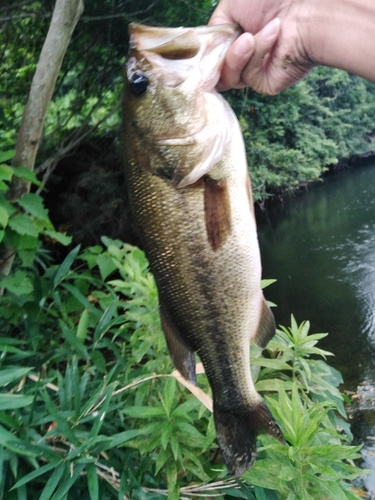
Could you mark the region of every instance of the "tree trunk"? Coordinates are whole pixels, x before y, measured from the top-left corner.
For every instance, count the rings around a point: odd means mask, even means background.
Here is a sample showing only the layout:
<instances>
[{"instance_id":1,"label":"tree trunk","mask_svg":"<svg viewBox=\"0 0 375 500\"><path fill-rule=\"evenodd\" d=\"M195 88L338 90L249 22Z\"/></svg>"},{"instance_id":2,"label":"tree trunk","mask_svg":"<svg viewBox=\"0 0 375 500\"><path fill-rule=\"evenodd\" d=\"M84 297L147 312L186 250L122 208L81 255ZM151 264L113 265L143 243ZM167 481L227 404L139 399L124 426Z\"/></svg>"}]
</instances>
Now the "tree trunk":
<instances>
[{"instance_id":1,"label":"tree trunk","mask_svg":"<svg viewBox=\"0 0 375 500\"><path fill-rule=\"evenodd\" d=\"M33 170L49 104L51 100L64 56L72 36L75 27L84 9L83 0L56 0L55 6L51 22L40 56L32 82L29 97L23 114L15 148L16 152L12 164L15 167L21 166ZM17 201L30 190L30 183L22 179L14 177L10 186L8 197L9 201ZM0 275L7 276L11 270L14 254L13 248L3 248L0 254Z\"/></svg>"}]
</instances>

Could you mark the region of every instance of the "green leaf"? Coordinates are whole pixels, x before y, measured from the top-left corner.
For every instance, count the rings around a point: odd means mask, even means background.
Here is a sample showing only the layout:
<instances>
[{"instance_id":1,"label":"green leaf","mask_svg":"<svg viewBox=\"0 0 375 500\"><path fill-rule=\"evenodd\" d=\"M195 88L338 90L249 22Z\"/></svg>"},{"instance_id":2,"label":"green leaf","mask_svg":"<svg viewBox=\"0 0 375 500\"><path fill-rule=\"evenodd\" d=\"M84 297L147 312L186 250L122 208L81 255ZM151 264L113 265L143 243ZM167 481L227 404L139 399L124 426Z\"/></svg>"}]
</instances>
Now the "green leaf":
<instances>
[{"instance_id":1,"label":"green leaf","mask_svg":"<svg viewBox=\"0 0 375 500\"><path fill-rule=\"evenodd\" d=\"M0 160L0 179L5 181L9 181L12 179L13 173L13 169L7 165L3 164L1 164L1 157Z\"/></svg>"},{"instance_id":2,"label":"green leaf","mask_svg":"<svg viewBox=\"0 0 375 500\"><path fill-rule=\"evenodd\" d=\"M116 303L111 303L109 307L105 310L96 327L94 333L94 340L96 341L107 331L111 324L112 319L114 316L117 307Z\"/></svg>"},{"instance_id":3,"label":"green leaf","mask_svg":"<svg viewBox=\"0 0 375 500\"><path fill-rule=\"evenodd\" d=\"M44 207L43 200L40 196L34 193L28 193L23 196L17 203L26 211L38 219L46 221L50 224L48 213L48 210Z\"/></svg>"},{"instance_id":4,"label":"green leaf","mask_svg":"<svg viewBox=\"0 0 375 500\"><path fill-rule=\"evenodd\" d=\"M0 411L11 410L28 406L33 402L33 396L29 396L13 394L0 394Z\"/></svg>"},{"instance_id":5,"label":"green leaf","mask_svg":"<svg viewBox=\"0 0 375 500\"><path fill-rule=\"evenodd\" d=\"M167 477L168 491L168 497L169 499L170 495L174 493L177 481L177 470L176 463L172 461L168 463L166 473ZM175 498L177 498L177 500L181 497L179 495Z\"/></svg>"},{"instance_id":6,"label":"green leaf","mask_svg":"<svg viewBox=\"0 0 375 500\"><path fill-rule=\"evenodd\" d=\"M171 414L172 419L173 418L177 417L185 419L191 422L193 421L193 417L188 413L194 410L197 411L197 412L199 416L199 411L202 407L200 402L198 399L194 398L195 399L189 399L180 405L175 408Z\"/></svg>"},{"instance_id":7,"label":"green leaf","mask_svg":"<svg viewBox=\"0 0 375 500\"><path fill-rule=\"evenodd\" d=\"M256 495L256 499L259 500L279 500L279 496L277 495L275 491L258 487L259 486L255 486L254 490Z\"/></svg>"},{"instance_id":8,"label":"green leaf","mask_svg":"<svg viewBox=\"0 0 375 500\"><path fill-rule=\"evenodd\" d=\"M257 358L252 360L252 365L260 366L270 368L273 370L279 370L281 371L286 370L291 371L292 367L287 363L280 359L269 359L265 358L261 357L263 358Z\"/></svg>"},{"instance_id":9,"label":"green leaf","mask_svg":"<svg viewBox=\"0 0 375 500\"><path fill-rule=\"evenodd\" d=\"M38 180L34 172L24 167L14 167L13 169L13 173L15 176L32 183L33 184L39 187L42 187L42 183L38 181Z\"/></svg>"},{"instance_id":10,"label":"green leaf","mask_svg":"<svg viewBox=\"0 0 375 500\"><path fill-rule=\"evenodd\" d=\"M0 151L0 163L7 162L14 157L15 153L15 150L10 150L8 151Z\"/></svg>"},{"instance_id":11,"label":"green leaf","mask_svg":"<svg viewBox=\"0 0 375 500\"><path fill-rule=\"evenodd\" d=\"M82 313L77 327L77 339L84 344L87 335L89 323L89 318L90 314L88 310L88 309L85 308Z\"/></svg>"},{"instance_id":12,"label":"green leaf","mask_svg":"<svg viewBox=\"0 0 375 500\"><path fill-rule=\"evenodd\" d=\"M72 285L69 283L62 283L61 285L64 289L68 290L73 297L78 300L78 302L88 309L96 316L101 311L97 309L96 309L94 305L80 292L76 286Z\"/></svg>"},{"instance_id":13,"label":"green leaf","mask_svg":"<svg viewBox=\"0 0 375 500\"><path fill-rule=\"evenodd\" d=\"M173 428L170 422L167 422L160 437L160 443L163 449L165 450L167 449L170 437L173 431Z\"/></svg>"},{"instance_id":14,"label":"green leaf","mask_svg":"<svg viewBox=\"0 0 375 500\"><path fill-rule=\"evenodd\" d=\"M120 433L116 434L110 438L110 448L117 448L121 446L126 442L143 433L143 430L128 430Z\"/></svg>"},{"instance_id":15,"label":"green leaf","mask_svg":"<svg viewBox=\"0 0 375 500\"><path fill-rule=\"evenodd\" d=\"M47 229L43 231L43 234L47 236L61 244L65 246L69 245L72 241L72 237L61 232Z\"/></svg>"},{"instance_id":16,"label":"green leaf","mask_svg":"<svg viewBox=\"0 0 375 500\"><path fill-rule=\"evenodd\" d=\"M64 462L58 465L51 475L46 484L39 498L39 500L50 500L50 499L58 484L65 471L66 465L68 465Z\"/></svg>"},{"instance_id":17,"label":"green leaf","mask_svg":"<svg viewBox=\"0 0 375 500\"><path fill-rule=\"evenodd\" d=\"M262 279L261 282L261 289L263 289L269 286L277 281L276 279Z\"/></svg>"},{"instance_id":18,"label":"green leaf","mask_svg":"<svg viewBox=\"0 0 375 500\"><path fill-rule=\"evenodd\" d=\"M33 220L27 215L23 214L19 214L14 216L9 219L9 226L17 233L21 235L27 235L35 237L38 237L40 231L35 225Z\"/></svg>"},{"instance_id":19,"label":"green leaf","mask_svg":"<svg viewBox=\"0 0 375 500\"><path fill-rule=\"evenodd\" d=\"M31 368L20 368L16 367L14 368L10 368L2 370L0 370L0 386L5 386L5 385L25 376L33 369Z\"/></svg>"},{"instance_id":20,"label":"green leaf","mask_svg":"<svg viewBox=\"0 0 375 500\"><path fill-rule=\"evenodd\" d=\"M251 496L250 496L246 493L240 491L240 490L233 487L229 488L222 489L222 493L226 496L237 498L240 498L250 500L255 500L255 497L250 493Z\"/></svg>"},{"instance_id":21,"label":"green leaf","mask_svg":"<svg viewBox=\"0 0 375 500\"><path fill-rule=\"evenodd\" d=\"M95 465L93 464L88 464L86 468L87 474L87 478L88 486L90 497L91 500L99 500L99 483Z\"/></svg>"},{"instance_id":22,"label":"green leaf","mask_svg":"<svg viewBox=\"0 0 375 500\"><path fill-rule=\"evenodd\" d=\"M54 287L55 287L64 280L67 276L70 270L73 263L77 257L80 250L80 245L79 245L73 249L67 256L58 268L54 277L53 282Z\"/></svg>"},{"instance_id":23,"label":"green leaf","mask_svg":"<svg viewBox=\"0 0 375 500\"><path fill-rule=\"evenodd\" d=\"M112 258L107 255L103 253L98 256L96 260L98 266L100 271L101 276L103 280L104 281L117 267L114 262Z\"/></svg>"},{"instance_id":24,"label":"green leaf","mask_svg":"<svg viewBox=\"0 0 375 500\"><path fill-rule=\"evenodd\" d=\"M170 454L169 450L160 450L157 457L155 464L155 476L165 464L170 456Z\"/></svg>"},{"instance_id":25,"label":"green leaf","mask_svg":"<svg viewBox=\"0 0 375 500\"><path fill-rule=\"evenodd\" d=\"M177 461L180 453L180 444L178 440L174 434L172 433L170 437L170 444L175 461Z\"/></svg>"},{"instance_id":26,"label":"green leaf","mask_svg":"<svg viewBox=\"0 0 375 500\"><path fill-rule=\"evenodd\" d=\"M68 479L66 479L53 496L51 500L60 500L64 499L66 495L73 485L77 480L83 470L85 466L85 464L81 464L77 465L74 465L72 468L73 471Z\"/></svg>"},{"instance_id":27,"label":"green leaf","mask_svg":"<svg viewBox=\"0 0 375 500\"><path fill-rule=\"evenodd\" d=\"M264 459L260 460L257 460L251 469L244 475L242 477L246 482L248 484L276 491L280 493L284 493L290 489L288 483L288 482L293 480L300 472L298 468L282 464L278 459L278 461L269 459Z\"/></svg>"},{"instance_id":28,"label":"green leaf","mask_svg":"<svg viewBox=\"0 0 375 500\"><path fill-rule=\"evenodd\" d=\"M2 441L4 446L8 449L19 455L25 456L31 458L40 458L52 460L57 460L62 457L58 453L51 450L48 446L34 445L26 441L19 439L15 436L11 435L13 439L9 439L5 441ZM4 436L4 429L0 429L0 437Z\"/></svg>"},{"instance_id":29,"label":"green leaf","mask_svg":"<svg viewBox=\"0 0 375 500\"><path fill-rule=\"evenodd\" d=\"M270 379L260 380L256 382L255 386L257 391L260 392L277 392L283 389L286 390L291 390L293 386L293 382L288 380L281 380L276 378L274 379Z\"/></svg>"},{"instance_id":30,"label":"green leaf","mask_svg":"<svg viewBox=\"0 0 375 500\"><path fill-rule=\"evenodd\" d=\"M182 433L183 433L187 443L192 447L198 446L203 448L205 443L205 437L192 425L188 422L179 420L174 423L174 427L178 429Z\"/></svg>"},{"instance_id":31,"label":"green leaf","mask_svg":"<svg viewBox=\"0 0 375 500\"><path fill-rule=\"evenodd\" d=\"M26 274L26 273L18 269L13 275L10 275L0 281L0 286L6 288L10 292L18 296L27 295L33 291L33 285L30 279Z\"/></svg>"},{"instance_id":32,"label":"green leaf","mask_svg":"<svg viewBox=\"0 0 375 500\"><path fill-rule=\"evenodd\" d=\"M175 378L176 377L169 377L165 383L163 403L164 403L165 410L168 416L170 415L174 401L174 398L176 390L176 386L177 382Z\"/></svg>"},{"instance_id":33,"label":"green leaf","mask_svg":"<svg viewBox=\"0 0 375 500\"><path fill-rule=\"evenodd\" d=\"M59 409L52 401L46 389L41 391L43 399L50 414L56 422L58 426L58 431L76 447L78 447L80 443L79 440L73 432L67 420L63 415Z\"/></svg>"},{"instance_id":34,"label":"green leaf","mask_svg":"<svg viewBox=\"0 0 375 500\"><path fill-rule=\"evenodd\" d=\"M81 357L87 361L90 359L89 355L85 347L82 342L77 336L73 330L72 330L68 327L60 320L60 326L64 337L67 341L79 355Z\"/></svg>"},{"instance_id":35,"label":"green leaf","mask_svg":"<svg viewBox=\"0 0 375 500\"><path fill-rule=\"evenodd\" d=\"M22 477L11 489L11 490L16 489L20 486L22 486L27 483L51 470L51 469L55 469L62 461L58 462L54 461L52 462L47 464Z\"/></svg>"},{"instance_id":36,"label":"green leaf","mask_svg":"<svg viewBox=\"0 0 375 500\"><path fill-rule=\"evenodd\" d=\"M143 406L131 406L133 407L124 408L123 407L122 412L131 417L136 418L151 418L157 416L165 415L165 410L162 408Z\"/></svg>"},{"instance_id":37,"label":"green leaf","mask_svg":"<svg viewBox=\"0 0 375 500\"><path fill-rule=\"evenodd\" d=\"M0 223L4 228L7 226L9 218L9 214L7 210L4 207L0 206Z\"/></svg>"}]
</instances>

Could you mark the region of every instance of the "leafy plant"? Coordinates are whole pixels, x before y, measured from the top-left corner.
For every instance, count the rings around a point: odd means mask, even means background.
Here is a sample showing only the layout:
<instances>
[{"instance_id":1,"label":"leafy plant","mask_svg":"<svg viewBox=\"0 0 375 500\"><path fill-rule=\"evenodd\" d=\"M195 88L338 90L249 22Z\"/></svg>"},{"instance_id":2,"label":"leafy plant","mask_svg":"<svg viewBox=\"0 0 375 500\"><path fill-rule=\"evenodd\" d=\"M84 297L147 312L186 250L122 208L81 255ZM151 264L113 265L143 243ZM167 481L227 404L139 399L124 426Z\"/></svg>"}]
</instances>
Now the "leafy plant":
<instances>
[{"instance_id":1,"label":"leafy plant","mask_svg":"<svg viewBox=\"0 0 375 500\"><path fill-rule=\"evenodd\" d=\"M282 327L267 347L268 358L259 357L251 362L260 369L256 386L258 390L277 391L275 395L270 394L266 396L266 400L278 421L289 446L287 447L274 443L267 437L262 437L261 458L245 476L247 482L276 490L281 499L294 500L301 499L351 499L358 498L348 483L362 473L354 464L354 460L360 457L358 453L360 446L351 446L342 444L352 439L349 426L343 419L346 415L344 405L344 399L337 387L343 382L340 373L317 357L325 357L332 354L315 346L317 342L328 334L309 334L309 323L305 322L298 326L292 315L290 328Z\"/></svg>"},{"instance_id":2,"label":"leafy plant","mask_svg":"<svg viewBox=\"0 0 375 500\"><path fill-rule=\"evenodd\" d=\"M20 167L14 168L7 163L14 155L14 150L0 152L0 251L4 246L12 251L6 257L16 254L22 266L30 265L34 261L36 254L41 248L41 236L47 237L65 245L71 242L71 238L55 230L53 225L48 216L48 212L44 206L42 197L34 193L25 194L21 199L14 201L8 200L9 185L13 177L19 177L35 185L40 186L35 174L28 169ZM32 291L32 285L30 279L22 268L18 267L17 271L9 276L0 276L0 285L19 297L27 295Z\"/></svg>"},{"instance_id":3,"label":"leafy plant","mask_svg":"<svg viewBox=\"0 0 375 500\"><path fill-rule=\"evenodd\" d=\"M318 357L329 355L315 346L322 334L308 335L308 322L280 329L263 356L258 348L252 347L252 370L257 386L272 410L289 444L285 447L263 435L259 441L259 457L253 468L240 480L230 479L222 462L214 459L217 451L212 413L201 403L201 394L186 390L173 370L160 326L156 286L143 253L138 248L102 237L103 246L92 247L80 252L78 247L72 250L60 265L31 266L27 268L33 289L22 306L17 295L7 289L0 308L0 351L0 471L0 497L53 499L76 498L104 499L119 498L139 499L238 498L261 500L323 499L328 498L359 498L350 489L350 480L364 472L353 465L359 449L342 443L350 440L350 434L342 419L346 416L342 397L337 388L341 380L338 373ZM204 374L199 374L199 387L209 394L209 388Z\"/></svg>"}]
</instances>

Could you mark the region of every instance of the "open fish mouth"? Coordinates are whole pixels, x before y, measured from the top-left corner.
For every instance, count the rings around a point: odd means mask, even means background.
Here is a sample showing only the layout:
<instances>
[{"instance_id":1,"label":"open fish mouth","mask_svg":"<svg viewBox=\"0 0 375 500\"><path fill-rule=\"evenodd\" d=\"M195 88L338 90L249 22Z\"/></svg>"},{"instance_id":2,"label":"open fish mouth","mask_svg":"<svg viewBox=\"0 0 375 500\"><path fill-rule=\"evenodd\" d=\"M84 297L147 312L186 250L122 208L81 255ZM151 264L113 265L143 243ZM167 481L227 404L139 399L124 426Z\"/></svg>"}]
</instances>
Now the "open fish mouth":
<instances>
[{"instance_id":1,"label":"open fish mouth","mask_svg":"<svg viewBox=\"0 0 375 500\"><path fill-rule=\"evenodd\" d=\"M208 88L212 89L216 86L220 73L218 69L222 64L228 47L239 35L241 31L237 24L225 24L208 27L204 26L196 28L168 28L152 27L134 23L129 25L130 43L130 49L132 56L127 65L127 75L130 82L134 73L140 70L150 74L161 84L167 87L175 88L196 73L200 73L198 80ZM204 53L204 67L200 64L203 60Z\"/></svg>"}]
</instances>

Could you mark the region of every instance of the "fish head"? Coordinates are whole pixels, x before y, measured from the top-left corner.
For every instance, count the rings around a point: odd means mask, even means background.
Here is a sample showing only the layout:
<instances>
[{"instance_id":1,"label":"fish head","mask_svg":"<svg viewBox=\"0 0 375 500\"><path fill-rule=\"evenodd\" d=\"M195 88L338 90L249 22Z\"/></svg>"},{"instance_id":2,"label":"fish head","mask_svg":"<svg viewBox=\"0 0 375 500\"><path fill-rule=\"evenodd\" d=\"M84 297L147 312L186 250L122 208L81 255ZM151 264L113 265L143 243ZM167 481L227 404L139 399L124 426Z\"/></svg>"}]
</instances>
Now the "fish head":
<instances>
[{"instance_id":1,"label":"fish head","mask_svg":"<svg viewBox=\"0 0 375 500\"><path fill-rule=\"evenodd\" d=\"M160 140L188 137L205 127L206 113L204 102L204 93L213 91L220 77L221 69L228 47L239 35L238 24L227 24L209 27L185 28L167 28L153 27L132 23L129 28L130 38L130 50L125 73L125 117L143 138L149 137Z\"/></svg>"}]
</instances>

